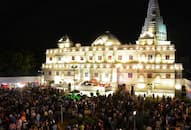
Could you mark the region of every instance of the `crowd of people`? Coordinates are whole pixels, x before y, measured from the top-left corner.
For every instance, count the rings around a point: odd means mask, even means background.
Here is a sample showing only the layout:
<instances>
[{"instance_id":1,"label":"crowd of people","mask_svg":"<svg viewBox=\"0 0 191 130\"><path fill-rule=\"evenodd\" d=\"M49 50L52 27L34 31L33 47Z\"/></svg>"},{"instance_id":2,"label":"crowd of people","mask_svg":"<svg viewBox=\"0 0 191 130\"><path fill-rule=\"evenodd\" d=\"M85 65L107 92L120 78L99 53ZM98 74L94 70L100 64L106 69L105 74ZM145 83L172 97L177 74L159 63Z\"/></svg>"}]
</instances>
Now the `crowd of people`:
<instances>
[{"instance_id":1,"label":"crowd of people","mask_svg":"<svg viewBox=\"0 0 191 130\"><path fill-rule=\"evenodd\" d=\"M88 97L83 94L79 100L75 99L66 98L65 93L60 91L56 89L48 88L44 89L38 88L33 88L28 87L20 89L14 89L8 90L0 89L0 130L173 130L177 129L184 130L191 130L191 105L189 101L185 101L181 99L177 98L164 97L162 98L155 97L146 98L148 97L135 96L130 94L126 91L119 91L111 95L105 96L97 94L96 96Z\"/></svg>"}]
</instances>

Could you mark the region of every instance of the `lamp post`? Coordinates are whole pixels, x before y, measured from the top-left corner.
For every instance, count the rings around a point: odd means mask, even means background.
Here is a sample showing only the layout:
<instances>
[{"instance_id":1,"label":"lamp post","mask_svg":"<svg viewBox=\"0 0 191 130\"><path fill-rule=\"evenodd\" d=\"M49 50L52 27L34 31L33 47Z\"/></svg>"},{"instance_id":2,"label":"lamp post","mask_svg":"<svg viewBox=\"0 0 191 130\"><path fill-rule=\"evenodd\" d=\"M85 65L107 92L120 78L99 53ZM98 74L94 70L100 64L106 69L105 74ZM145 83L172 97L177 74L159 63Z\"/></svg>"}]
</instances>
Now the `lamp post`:
<instances>
[{"instance_id":1,"label":"lamp post","mask_svg":"<svg viewBox=\"0 0 191 130\"><path fill-rule=\"evenodd\" d=\"M77 65L72 65L71 68L73 69L74 73L73 81L74 83L74 91L75 89L75 70L77 67Z\"/></svg>"},{"instance_id":2,"label":"lamp post","mask_svg":"<svg viewBox=\"0 0 191 130\"><path fill-rule=\"evenodd\" d=\"M20 92L21 95L21 99L23 103L23 87L21 87L20 90L21 94Z\"/></svg>"},{"instance_id":3,"label":"lamp post","mask_svg":"<svg viewBox=\"0 0 191 130\"><path fill-rule=\"evenodd\" d=\"M38 70L39 75L38 73L39 77L40 75L40 86L44 83L43 76L43 71L42 70Z\"/></svg>"},{"instance_id":4,"label":"lamp post","mask_svg":"<svg viewBox=\"0 0 191 130\"><path fill-rule=\"evenodd\" d=\"M151 93L152 95L153 91L152 83L148 83L147 86L148 84L148 95L151 95L152 97Z\"/></svg>"},{"instance_id":5,"label":"lamp post","mask_svg":"<svg viewBox=\"0 0 191 130\"><path fill-rule=\"evenodd\" d=\"M63 114L63 105L62 105L64 101L63 101L60 97L58 101L61 103L60 108L60 117L61 121L60 119L61 126L61 130L63 130L63 121L64 123Z\"/></svg>"},{"instance_id":6,"label":"lamp post","mask_svg":"<svg viewBox=\"0 0 191 130\"><path fill-rule=\"evenodd\" d=\"M136 130L136 111L133 111L134 122L134 126L133 130Z\"/></svg>"},{"instance_id":7,"label":"lamp post","mask_svg":"<svg viewBox=\"0 0 191 130\"><path fill-rule=\"evenodd\" d=\"M63 125L63 108L61 103L61 125Z\"/></svg>"}]
</instances>

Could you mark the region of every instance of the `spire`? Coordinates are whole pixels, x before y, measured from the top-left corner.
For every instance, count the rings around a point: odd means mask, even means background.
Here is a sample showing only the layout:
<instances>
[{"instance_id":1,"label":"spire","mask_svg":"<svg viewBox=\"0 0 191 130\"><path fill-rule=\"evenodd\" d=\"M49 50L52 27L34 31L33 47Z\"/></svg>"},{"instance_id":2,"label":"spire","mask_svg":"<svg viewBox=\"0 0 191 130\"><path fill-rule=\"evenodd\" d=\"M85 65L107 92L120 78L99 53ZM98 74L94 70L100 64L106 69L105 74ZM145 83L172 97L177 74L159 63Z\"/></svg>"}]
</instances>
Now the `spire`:
<instances>
[{"instance_id":1,"label":"spire","mask_svg":"<svg viewBox=\"0 0 191 130\"><path fill-rule=\"evenodd\" d=\"M149 3L147 13L147 17L145 18L145 22L143 28L142 26L142 31L140 37L141 38L146 38L143 36L149 36L147 35L145 34L151 34L150 36L152 36L156 38L156 40L162 41L166 41L167 39L167 35L166 26L167 25L163 24L163 19L160 15L160 11L158 1L156 0L150 0Z\"/></svg>"},{"instance_id":2,"label":"spire","mask_svg":"<svg viewBox=\"0 0 191 130\"><path fill-rule=\"evenodd\" d=\"M58 40L58 44L59 48L70 47L74 44L73 43L69 38L68 35L65 35Z\"/></svg>"},{"instance_id":3,"label":"spire","mask_svg":"<svg viewBox=\"0 0 191 130\"><path fill-rule=\"evenodd\" d=\"M160 18L160 12L159 5L157 0L150 0L149 3L147 13L147 17L154 17L159 16Z\"/></svg>"}]
</instances>

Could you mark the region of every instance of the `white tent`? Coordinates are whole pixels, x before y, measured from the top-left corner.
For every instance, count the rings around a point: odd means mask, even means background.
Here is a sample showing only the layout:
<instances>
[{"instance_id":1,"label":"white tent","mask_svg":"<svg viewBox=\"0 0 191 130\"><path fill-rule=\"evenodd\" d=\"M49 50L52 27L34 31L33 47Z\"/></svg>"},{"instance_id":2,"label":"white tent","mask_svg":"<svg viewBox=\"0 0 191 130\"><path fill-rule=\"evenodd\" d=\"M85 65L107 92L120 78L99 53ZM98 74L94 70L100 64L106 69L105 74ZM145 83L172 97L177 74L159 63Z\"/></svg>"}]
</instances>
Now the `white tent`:
<instances>
[{"instance_id":1,"label":"white tent","mask_svg":"<svg viewBox=\"0 0 191 130\"><path fill-rule=\"evenodd\" d=\"M34 83L39 84L41 83L41 77L39 76L21 76L17 77L0 77L0 84L2 85L3 84L7 84L12 86L16 86L17 88L17 85L21 84L26 85L30 83Z\"/></svg>"}]
</instances>

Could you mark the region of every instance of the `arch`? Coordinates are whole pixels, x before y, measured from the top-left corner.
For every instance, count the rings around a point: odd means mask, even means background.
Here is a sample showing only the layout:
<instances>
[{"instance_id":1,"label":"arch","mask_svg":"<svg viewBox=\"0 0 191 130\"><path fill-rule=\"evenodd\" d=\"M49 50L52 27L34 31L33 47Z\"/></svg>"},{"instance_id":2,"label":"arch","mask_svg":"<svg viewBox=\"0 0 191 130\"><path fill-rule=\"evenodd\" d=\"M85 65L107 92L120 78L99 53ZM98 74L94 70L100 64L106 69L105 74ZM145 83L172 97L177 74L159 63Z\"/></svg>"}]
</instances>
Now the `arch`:
<instances>
[{"instance_id":1,"label":"arch","mask_svg":"<svg viewBox=\"0 0 191 130\"><path fill-rule=\"evenodd\" d=\"M138 77L138 82L142 82L141 83L145 82L145 76L143 74L139 74Z\"/></svg>"},{"instance_id":2,"label":"arch","mask_svg":"<svg viewBox=\"0 0 191 130\"><path fill-rule=\"evenodd\" d=\"M139 61L142 62L146 62L146 54L145 53L141 53L140 56L140 57Z\"/></svg>"},{"instance_id":3,"label":"arch","mask_svg":"<svg viewBox=\"0 0 191 130\"><path fill-rule=\"evenodd\" d=\"M158 63L160 63L162 59L162 57L160 53L157 53L155 58L155 62Z\"/></svg>"},{"instance_id":4,"label":"arch","mask_svg":"<svg viewBox=\"0 0 191 130\"><path fill-rule=\"evenodd\" d=\"M160 84L161 80L161 75L159 74L158 73L155 77L155 81L154 79L155 84Z\"/></svg>"}]
</instances>

